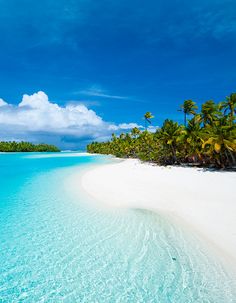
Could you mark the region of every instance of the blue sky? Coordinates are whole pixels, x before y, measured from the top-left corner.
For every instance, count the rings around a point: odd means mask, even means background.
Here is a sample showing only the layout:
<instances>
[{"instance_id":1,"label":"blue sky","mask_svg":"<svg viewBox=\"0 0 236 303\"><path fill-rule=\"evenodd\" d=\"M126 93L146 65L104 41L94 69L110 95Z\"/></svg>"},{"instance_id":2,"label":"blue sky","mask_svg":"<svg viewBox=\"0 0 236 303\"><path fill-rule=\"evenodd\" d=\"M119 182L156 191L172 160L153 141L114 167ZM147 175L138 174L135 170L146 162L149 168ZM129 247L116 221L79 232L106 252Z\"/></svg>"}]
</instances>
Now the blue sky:
<instances>
[{"instance_id":1,"label":"blue sky","mask_svg":"<svg viewBox=\"0 0 236 303\"><path fill-rule=\"evenodd\" d=\"M182 116L176 109L186 99L192 99L200 103L210 99L220 101L227 95L236 90L236 20L235 16L236 4L235 0L162 1L158 0L154 1L74 0L43 0L39 1L25 0L0 0L0 98L9 105L0 108L1 139L8 139L53 140L61 146L75 148L83 145L91 139L106 138L114 128L119 131L126 129L128 123L143 124L142 116L147 111L153 112L155 116L154 125L161 125L166 116L181 122ZM55 127L44 122L39 128L29 132L30 125L25 125L20 132L12 131L18 127L12 121L19 116L19 105L24 94L31 96L39 91L45 92L49 99L49 109L54 102L62 109L69 105L75 107L80 114L79 119L87 118L82 134L76 135L76 130L83 124L69 123L60 128L60 135L55 139ZM82 102L89 114L93 113L102 121L101 132L93 133L101 126L96 125L91 128L91 121L77 108ZM35 119L37 114L47 117L45 106L44 111L34 111ZM68 121L68 108L63 119ZM68 127L70 131L74 127L74 132L68 136ZM26 116L26 106L22 119Z\"/></svg>"}]
</instances>

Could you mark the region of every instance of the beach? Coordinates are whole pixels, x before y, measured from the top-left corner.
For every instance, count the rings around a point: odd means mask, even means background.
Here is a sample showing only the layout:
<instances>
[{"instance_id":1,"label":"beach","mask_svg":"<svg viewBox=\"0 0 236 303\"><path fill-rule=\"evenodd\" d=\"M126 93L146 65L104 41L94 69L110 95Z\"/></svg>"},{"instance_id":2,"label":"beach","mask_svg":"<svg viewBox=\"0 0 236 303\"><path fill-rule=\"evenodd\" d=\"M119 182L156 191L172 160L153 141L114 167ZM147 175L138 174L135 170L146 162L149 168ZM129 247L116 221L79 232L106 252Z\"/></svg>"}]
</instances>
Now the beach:
<instances>
[{"instance_id":1,"label":"beach","mask_svg":"<svg viewBox=\"0 0 236 303\"><path fill-rule=\"evenodd\" d=\"M236 195L236 173L203 169L201 168L178 167L172 166L164 167L142 163L138 160L132 159L127 159L108 164L100 165L85 172L79 182L87 193L98 201L101 206L109 207L130 208L135 208L151 210L170 217L177 222L184 225L204 239L207 244L211 247L233 266L235 266L236 257L236 203L235 199Z\"/></svg>"}]
</instances>

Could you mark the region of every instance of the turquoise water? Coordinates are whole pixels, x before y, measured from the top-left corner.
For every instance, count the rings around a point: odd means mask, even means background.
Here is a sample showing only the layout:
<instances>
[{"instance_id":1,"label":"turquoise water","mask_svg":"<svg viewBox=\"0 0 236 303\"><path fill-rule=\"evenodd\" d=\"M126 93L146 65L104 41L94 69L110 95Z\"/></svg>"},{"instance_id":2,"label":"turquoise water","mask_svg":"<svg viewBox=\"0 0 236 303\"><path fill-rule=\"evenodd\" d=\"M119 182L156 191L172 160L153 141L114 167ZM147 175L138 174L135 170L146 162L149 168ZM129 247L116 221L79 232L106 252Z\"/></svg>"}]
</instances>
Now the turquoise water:
<instances>
[{"instance_id":1,"label":"turquoise water","mask_svg":"<svg viewBox=\"0 0 236 303\"><path fill-rule=\"evenodd\" d=\"M208 303L224 303L235 302L235 290L232 278L224 269L221 264L206 252L204 247L193 237L167 220L151 212L135 209L131 210L113 209L105 210L90 201L84 193L74 197L66 187L66 180L75 172L82 171L89 165L107 162L110 158L99 156L78 156L72 153L52 154L23 154L0 154L0 302L51 302L55 303L66 302L89 302L93 303L114 302L128 303L137 302L184 303L191 302Z\"/></svg>"}]
</instances>

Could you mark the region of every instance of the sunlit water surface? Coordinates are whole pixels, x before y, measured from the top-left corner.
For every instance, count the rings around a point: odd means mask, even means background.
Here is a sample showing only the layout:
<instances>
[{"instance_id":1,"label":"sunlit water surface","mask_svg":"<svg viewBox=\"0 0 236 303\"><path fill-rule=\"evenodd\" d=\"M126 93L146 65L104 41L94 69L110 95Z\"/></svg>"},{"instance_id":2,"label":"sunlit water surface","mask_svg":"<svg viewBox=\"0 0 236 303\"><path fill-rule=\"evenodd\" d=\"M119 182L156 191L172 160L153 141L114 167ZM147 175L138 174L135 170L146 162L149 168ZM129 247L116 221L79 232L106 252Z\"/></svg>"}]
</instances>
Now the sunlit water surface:
<instances>
[{"instance_id":1,"label":"sunlit water surface","mask_svg":"<svg viewBox=\"0 0 236 303\"><path fill-rule=\"evenodd\" d=\"M111 209L105 210L87 199L84 194L73 196L65 185L68 178L75 172L82 171L91 165L112 161L109 157L80 155L71 153L53 154L21 154L0 154L0 302L51 302L55 303L66 302L89 302L94 303L113 302L130 303L135 302L185 303L189 302L200 303L226 303L235 302L235 291L232 277L225 271L220 262L207 253L205 249L188 234L158 215L148 211L138 210Z\"/></svg>"}]
</instances>

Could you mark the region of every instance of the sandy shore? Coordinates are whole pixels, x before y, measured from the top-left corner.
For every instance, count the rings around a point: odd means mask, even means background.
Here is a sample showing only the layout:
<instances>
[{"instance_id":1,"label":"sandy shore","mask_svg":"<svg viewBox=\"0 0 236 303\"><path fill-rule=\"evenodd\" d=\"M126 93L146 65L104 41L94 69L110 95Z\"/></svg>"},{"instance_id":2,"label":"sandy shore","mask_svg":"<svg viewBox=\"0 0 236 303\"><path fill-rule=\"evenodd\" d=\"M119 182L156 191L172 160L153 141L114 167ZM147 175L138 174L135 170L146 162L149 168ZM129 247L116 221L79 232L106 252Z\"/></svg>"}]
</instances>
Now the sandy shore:
<instances>
[{"instance_id":1,"label":"sandy shore","mask_svg":"<svg viewBox=\"0 0 236 303\"><path fill-rule=\"evenodd\" d=\"M205 238L222 253L235 264L236 258L236 173L232 172L225 172L207 171L197 168L171 167L160 167L141 163L137 160L125 160L121 162L99 166L86 172L80 180L82 186L86 192L104 205L112 207L142 208L166 213L188 225Z\"/></svg>"}]
</instances>

